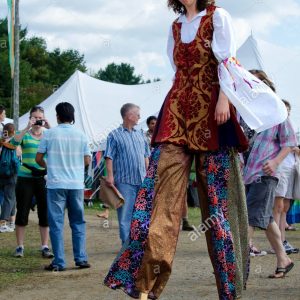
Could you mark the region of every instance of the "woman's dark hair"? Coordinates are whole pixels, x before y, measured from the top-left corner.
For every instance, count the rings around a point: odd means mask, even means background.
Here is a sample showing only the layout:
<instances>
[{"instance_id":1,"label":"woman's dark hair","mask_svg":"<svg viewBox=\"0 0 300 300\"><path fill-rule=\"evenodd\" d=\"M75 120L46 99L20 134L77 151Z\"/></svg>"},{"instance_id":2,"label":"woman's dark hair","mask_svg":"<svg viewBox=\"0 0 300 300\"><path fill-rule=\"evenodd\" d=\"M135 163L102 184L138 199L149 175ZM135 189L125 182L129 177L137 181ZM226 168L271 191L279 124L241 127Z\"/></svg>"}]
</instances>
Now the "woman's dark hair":
<instances>
[{"instance_id":1,"label":"woman's dark hair","mask_svg":"<svg viewBox=\"0 0 300 300\"><path fill-rule=\"evenodd\" d=\"M30 113L30 118L32 114L33 113L39 111L43 113L44 113L44 111L43 107L39 106L35 106L31 108Z\"/></svg>"},{"instance_id":2,"label":"woman's dark hair","mask_svg":"<svg viewBox=\"0 0 300 300\"><path fill-rule=\"evenodd\" d=\"M176 14L185 14L186 12L185 6L178 0L168 0L168 7L172 9ZM197 5L197 9L199 12L202 11L208 7L209 5L214 4L215 1L213 0L197 0L196 7Z\"/></svg>"},{"instance_id":3,"label":"woman's dark hair","mask_svg":"<svg viewBox=\"0 0 300 300\"><path fill-rule=\"evenodd\" d=\"M56 113L61 123L69 123L74 124L75 122L75 110L73 106L70 103L66 102L60 102L56 107Z\"/></svg>"},{"instance_id":4,"label":"woman's dark hair","mask_svg":"<svg viewBox=\"0 0 300 300\"><path fill-rule=\"evenodd\" d=\"M147 125L149 125L152 120L155 120L156 122L157 118L156 116L149 116L146 121Z\"/></svg>"},{"instance_id":5,"label":"woman's dark hair","mask_svg":"<svg viewBox=\"0 0 300 300\"><path fill-rule=\"evenodd\" d=\"M250 73L254 75L262 81L268 86L276 93L276 89L274 83L270 80L265 72L261 70L257 70L253 69L254 70L249 70Z\"/></svg>"}]
</instances>

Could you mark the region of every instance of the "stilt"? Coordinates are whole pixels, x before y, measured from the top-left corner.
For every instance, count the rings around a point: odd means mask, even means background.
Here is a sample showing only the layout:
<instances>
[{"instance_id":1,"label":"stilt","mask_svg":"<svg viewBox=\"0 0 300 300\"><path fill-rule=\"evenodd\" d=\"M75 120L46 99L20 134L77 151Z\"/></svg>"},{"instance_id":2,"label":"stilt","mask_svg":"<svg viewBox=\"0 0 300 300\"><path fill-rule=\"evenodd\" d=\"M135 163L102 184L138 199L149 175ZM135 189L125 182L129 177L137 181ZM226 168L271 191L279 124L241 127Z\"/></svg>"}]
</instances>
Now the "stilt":
<instances>
[{"instance_id":1,"label":"stilt","mask_svg":"<svg viewBox=\"0 0 300 300\"><path fill-rule=\"evenodd\" d=\"M139 300L148 300L148 294L144 293L140 293L140 297Z\"/></svg>"}]
</instances>

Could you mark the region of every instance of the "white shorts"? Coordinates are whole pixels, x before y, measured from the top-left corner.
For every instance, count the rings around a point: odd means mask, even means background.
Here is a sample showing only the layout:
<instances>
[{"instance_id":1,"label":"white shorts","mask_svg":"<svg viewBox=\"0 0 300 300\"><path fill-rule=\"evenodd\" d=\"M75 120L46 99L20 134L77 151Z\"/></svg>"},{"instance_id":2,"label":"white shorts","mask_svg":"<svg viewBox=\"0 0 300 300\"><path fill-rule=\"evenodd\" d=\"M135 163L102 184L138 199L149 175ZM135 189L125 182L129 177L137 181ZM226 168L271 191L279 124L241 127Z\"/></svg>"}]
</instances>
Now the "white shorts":
<instances>
[{"instance_id":1,"label":"white shorts","mask_svg":"<svg viewBox=\"0 0 300 300\"><path fill-rule=\"evenodd\" d=\"M280 179L276 188L275 195L277 197L283 197L287 199L293 199L293 191L294 179L296 171L296 167L283 167L283 166L278 169L276 178L277 177Z\"/></svg>"}]
</instances>

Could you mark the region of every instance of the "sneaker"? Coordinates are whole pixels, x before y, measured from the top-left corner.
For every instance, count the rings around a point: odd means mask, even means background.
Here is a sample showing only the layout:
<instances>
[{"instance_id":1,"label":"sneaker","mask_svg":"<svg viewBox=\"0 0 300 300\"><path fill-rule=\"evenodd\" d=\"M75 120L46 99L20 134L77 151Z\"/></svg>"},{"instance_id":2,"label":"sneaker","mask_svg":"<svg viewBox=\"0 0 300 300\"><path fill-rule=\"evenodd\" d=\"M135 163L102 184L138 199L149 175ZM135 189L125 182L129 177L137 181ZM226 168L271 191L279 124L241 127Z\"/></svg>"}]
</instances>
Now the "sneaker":
<instances>
[{"instance_id":1,"label":"sneaker","mask_svg":"<svg viewBox=\"0 0 300 300\"><path fill-rule=\"evenodd\" d=\"M56 265L54 265L51 263L43 268L45 269L43 270L57 272L65 271L66 269L67 268L60 267Z\"/></svg>"},{"instance_id":2,"label":"sneaker","mask_svg":"<svg viewBox=\"0 0 300 300\"><path fill-rule=\"evenodd\" d=\"M250 246L250 256L252 257L263 256L267 255L267 252L265 251L259 250L254 246Z\"/></svg>"},{"instance_id":3,"label":"sneaker","mask_svg":"<svg viewBox=\"0 0 300 300\"><path fill-rule=\"evenodd\" d=\"M8 225L8 227L10 227L14 232L15 228L15 223L14 222L10 222Z\"/></svg>"},{"instance_id":4,"label":"sneaker","mask_svg":"<svg viewBox=\"0 0 300 300\"><path fill-rule=\"evenodd\" d=\"M286 254L288 254L288 255L293 253L294 254L300 253L299 252L299 248L294 248L289 242L285 240L284 242L283 240L283 246L285 250Z\"/></svg>"},{"instance_id":5,"label":"sneaker","mask_svg":"<svg viewBox=\"0 0 300 300\"><path fill-rule=\"evenodd\" d=\"M24 256L24 248L20 246L18 247L17 247L15 251L14 256L20 258Z\"/></svg>"},{"instance_id":6,"label":"sneaker","mask_svg":"<svg viewBox=\"0 0 300 300\"><path fill-rule=\"evenodd\" d=\"M1 225L0 228L0 232L3 233L8 232L12 232L15 230L13 229L9 226L6 224L5 225Z\"/></svg>"},{"instance_id":7,"label":"sneaker","mask_svg":"<svg viewBox=\"0 0 300 300\"><path fill-rule=\"evenodd\" d=\"M85 268L89 268L92 266L86 261L79 261L81 262L76 262L75 265L79 267L81 269Z\"/></svg>"},{"instance_id":8,"label":"sneaker","mask_svg":"<svg viewBox=\"0 0 300 300\"><path fill-rule=\"evenodd\" d=\"M192 231L195 229L189 224L188 220L183 220L182 225L182 230L185 231Z\"/></svg>"},{"instance_id":9,"label":"sneaker","mask_svg":"<svg viewBox=\"0 0 300 300\"><path fill-rule=\"evenodd\" d=\"M42 254L42 257L47 258L53 258L54 256L54 255L50 250L48 247L46 247L41 250Z\"/></svg>"}]
</instances>

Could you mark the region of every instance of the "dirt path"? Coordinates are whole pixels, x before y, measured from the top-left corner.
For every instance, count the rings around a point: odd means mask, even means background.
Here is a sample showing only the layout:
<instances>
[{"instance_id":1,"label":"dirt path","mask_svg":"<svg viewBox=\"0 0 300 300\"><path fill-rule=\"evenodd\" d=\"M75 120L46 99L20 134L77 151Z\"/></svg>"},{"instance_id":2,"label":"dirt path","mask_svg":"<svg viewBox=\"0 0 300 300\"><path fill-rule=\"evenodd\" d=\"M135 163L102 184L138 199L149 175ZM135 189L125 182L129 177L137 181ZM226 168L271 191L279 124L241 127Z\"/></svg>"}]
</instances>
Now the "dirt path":
<instances>
[{"instance_id":1,"label":"dirt path","mask_svg":"<svg viewBox=\"0 0 300 300\"><path fill-rule=\"evenodd\" d=\"M19 300L73 300L77 299L88 300L96 299L105 300L131 299L120 291L113 291L103 286L102 281L108 270L111 263L119 249L119 242L117 224L115 220L110 220L109 224L101 222L94 213L86 215L87 225L87 245L89 256L89 261L92 265L92 269L82 270L76 270L73 263L70 231L67 225L65 231L65 245L68 264L68 271L59 273L50 273L40 270L28 277L23 283L16 286L10 286L1 292L0 299ZM204 236L194 242L190 240L187 233L181 232L172 275L170 280L160 300L173 300L186 299L190 300L207 299L217 300L217 296L212 269L207 253ZM295 262L295 268L286 279L275 280L267 279L268 274L274 272L275 259L274 255L252 259L251 272L247 290L244 295L243 299L249 299L295 300L300 299L300 254L290 256ZM268 249L268 245L262 232L257 232L256 239L258 246L264 249ZM300 231L288 233L290 243L300 246ZM36 218L33 214L31 218Z\"/></svg>"}]
</instances>

